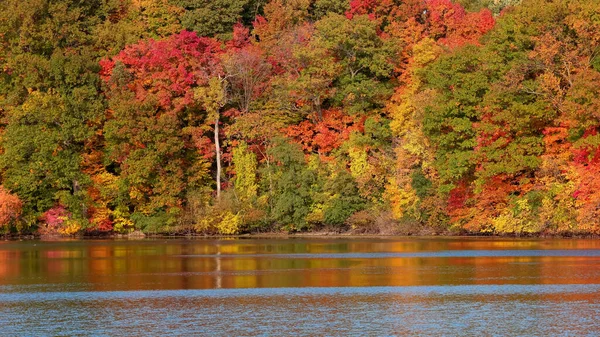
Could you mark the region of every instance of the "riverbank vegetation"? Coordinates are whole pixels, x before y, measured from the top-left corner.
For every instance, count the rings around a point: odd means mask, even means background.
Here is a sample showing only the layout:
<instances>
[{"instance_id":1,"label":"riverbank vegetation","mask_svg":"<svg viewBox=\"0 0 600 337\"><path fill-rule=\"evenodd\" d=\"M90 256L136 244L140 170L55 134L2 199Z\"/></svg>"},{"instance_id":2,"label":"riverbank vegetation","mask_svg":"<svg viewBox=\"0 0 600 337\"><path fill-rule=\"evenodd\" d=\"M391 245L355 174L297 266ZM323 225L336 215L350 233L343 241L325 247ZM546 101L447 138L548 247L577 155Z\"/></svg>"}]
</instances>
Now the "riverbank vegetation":
<instances>
[{"instance_id":1,"label":"riverbank vegetation","mask_svg":"<svg viewBox=\"0 0 600 337\"><path fill-rule=\"evenodd\" d=\"M207 1L155 0L7 0L0 2L0 230L6 233L74 234L130 232L232 234L264 232L349 231L357 233L600 234L600 4L592 0L232 0Z\"/></svg>"}]
</instances>

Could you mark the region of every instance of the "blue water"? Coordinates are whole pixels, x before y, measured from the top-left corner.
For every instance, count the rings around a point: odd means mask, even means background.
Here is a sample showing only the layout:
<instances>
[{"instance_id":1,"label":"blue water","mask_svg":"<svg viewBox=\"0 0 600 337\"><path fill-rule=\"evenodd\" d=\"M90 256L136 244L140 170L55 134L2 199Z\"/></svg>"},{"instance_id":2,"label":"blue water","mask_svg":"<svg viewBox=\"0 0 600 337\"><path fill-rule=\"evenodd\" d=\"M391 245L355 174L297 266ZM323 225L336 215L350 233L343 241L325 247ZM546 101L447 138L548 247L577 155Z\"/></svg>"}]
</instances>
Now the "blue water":
<instances>
[{"instance_id":1,"label":"blue water","mask_svg":"<svg viewBox=\"0 0 600 337\"><path fill-rule=\"evenodd\" d=\"M365 336L421 335L438 336L523 336L596 336L600 330L600 324L598 320L600 285L484 285L479 286L373 287L329 288L300 288L146 291L60 292L1 294L0 299L0 324L3 336L119 336L123 335L148 336L187 336L194 335L219 336L346 335Z\"/></svg>"}]
</instances>

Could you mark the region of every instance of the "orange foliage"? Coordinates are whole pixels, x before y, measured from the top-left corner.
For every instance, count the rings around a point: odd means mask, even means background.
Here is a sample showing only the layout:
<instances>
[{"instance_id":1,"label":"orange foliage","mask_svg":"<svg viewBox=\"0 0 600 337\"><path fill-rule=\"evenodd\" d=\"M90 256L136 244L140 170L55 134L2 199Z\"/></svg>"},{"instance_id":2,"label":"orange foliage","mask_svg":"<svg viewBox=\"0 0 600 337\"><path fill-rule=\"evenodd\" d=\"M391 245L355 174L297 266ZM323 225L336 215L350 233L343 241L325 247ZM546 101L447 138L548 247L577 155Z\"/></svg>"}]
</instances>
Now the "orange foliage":
<instances>
[{"instance_id":1,"label":"orange foliage","mask_svg":"<svg viewBox=\"0 0 600 337\"><path fill-rule=\"evenodd\" d=\"M350 115L346 115L339 110L330 110L323 113L322 120L311 121L306 120L297 125L288 126L284 131L287 135L301 145L306 153L316 153L325 158L334 150L340 147L343 142L349 139L351 133L355 131L362 132L363 128L364 120Z\"/></svg>"},{"instance_id":2,"label":"orange foliage","mask_svg":"<svg viewBox=\"0 0 600 337\"><path fill-rule=\"evenodd\" d=\"M22 203L18 196L12 194L7 190L0 186L0 227L8 226L12 222L20 217L22 210Z\"/></svg>"}]
</instances>

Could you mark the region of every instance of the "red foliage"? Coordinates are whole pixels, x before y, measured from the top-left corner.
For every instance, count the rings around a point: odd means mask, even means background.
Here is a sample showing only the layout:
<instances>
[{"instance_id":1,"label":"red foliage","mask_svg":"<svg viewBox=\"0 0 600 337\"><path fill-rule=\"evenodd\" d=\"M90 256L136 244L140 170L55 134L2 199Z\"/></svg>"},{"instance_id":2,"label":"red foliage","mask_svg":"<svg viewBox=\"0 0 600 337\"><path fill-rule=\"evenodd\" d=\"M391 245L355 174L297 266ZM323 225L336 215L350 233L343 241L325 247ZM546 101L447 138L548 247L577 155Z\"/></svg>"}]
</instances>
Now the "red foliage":
<instances>
[{"instance_id":1,"label":"red foliage","mask_svg":"<svg viewBox=\"0 0 600 337\"><path fill-rule=\"evenodd\" d=\"M120 131L131 135L130 143L122 145L116 161L124 162L131 151L146 148L148 140L137 134L145 128L153 128L156 134L162 133L168 137L177 137L174 132L183 128L183 121L191 116L182 116L181 112L186 108L192 107L197 103L194 97L194 87L206 85L210 77L221 75L223 71L220 57L224 53L218 40L197 36L194 32L183 31L163 40L146 40L127 47L114 58L100 62L102 68L100 74L108 86L107 96L118 95L124 90L132 91L139 103L150 103L156 106L155 112L150 112L147 117L157 118L155 123L145 122L141 115L136 125L130 120ZM203 157L210 158L214 153L210 140L206 137L204 128L193 126L185 130L185 148L197 149ZM248 34L241 27L237 26L238 35ZM177 151L164 146L160 149L173 152ZM123 78L127 80L125 84L121 82ZM161 141L165 145L168 141Z\"/></svg>"},{"instance_id":2,"label":"red foliage","mask_svg":"<svg viewBox=\"0 0 600 337\"><path fill-rule=\"evenodd\" d=\"M579 185L577 190L573 193L573 197L580 203L581 207L579 210L578 221L588 229L596 233L600 233L600 179L597 178L600 176L600 165L597 161L592 165L587 165L577 164L575 167L579 177Z\"/></svg>"},{"instance_id":3,"label":"red foliage","mask_svg":"<svg viewBox=\"0 0 600 337\"><path fill-rule=\"evenodd\" d=\"M237 23L233 28L233 36L232 40L228 41L227 44L228 49L239 49L248 46L250 43L250 30L241 23Z\"/></svg>"},{"instance_id":4,"label":"red foliage","mask_svg":"<svg viewBox=\"0 0 600 337\"><path fill-rule=\"evenodd\" d=\"M452 48L461 46L468 43L477 44L480 37L487 32L492 29L495 23L492 12L488 9L484 9L479 12L473 13L467 13L461 5L450 0L428 0L427 7L430 36L439 41L440 43Z\"/></svg>"},{"instance_id":5,"label":"red foliage","mask_svg":"<svg viewBox=\"0 0 600 337\"><path fill-rule=\"evenodd\" d=\"M40 219L44 224L37 230L42 234L54 234L58 233L59 228L63 225L64 221L68 219L71 215L71 213L67 211L65 207L61 205L57 205L43 214Z\"/></svg>"},{"instance_id":6,"label":"red foliage","mask_svg":"<svg viewBox=\"0 0 600 337\"><path fill-rule=\"evenodd\" d=\"M546 127L542 132L544 136L544 143L546 147L546 153L560 153L564 152L565 148L569 148L570 144L567 142L568 134L568 125L561 125L556 127Z\"/></svg>"},{"instance_id":7,"label":"red foliage","mask_svg":"<svg viewBox=\"0 0 600 337\"><path fill-rule=\"evenodd\" d=\"M578 147L573 150L574 162L579 165L585 166L589 166L600 165L600 147L596 147L588 145L586 146ZM582 137L583 141L584 139L590 136L595 136L599 133L596 127L589 127L584 133Z\"/></svg>"},{"instance_id":8,"label":"red foliage","mask_svg":"<svg viewBox=\"0 0 600 337\"><path fill-rule=\"evenodd\" d=\"M421 15L425 5L423 0L405 0L401 2L392 0L350 0L350 9L345 13L347 18L351 19L356 15L368 15L371 20L380 20L389 23L394 22L404 22L410 19Z\"/></svg>"},{"instance_id":9,"label":"red foliage","mask_svg":"<svg viewBox=\"0 0 600 337\"><path fill-rule=\"evenodd\" d=\"M324 112L322 120L312 121L306 120L297 125L290 126L284 130L286 134L297 142L302 145L303 149L306 153L317 153L322 156L326 156L336 149L345 141L349 139L350 135L353 131L357 131L362 132L364 120L359 120L355 117L346 115L339 110L330 110Z\"/></svg>"},{"instance_id":10,"label":"red foliage","mask_svg":"<svg viewBox=\"0 0 600 337\"><path fill-rule=\"evenodd\" d=\"M113 230L113 226L114 222L110 218L106 216L98 209L94 207L90 207L88 210L88 214L90 218L90 220L95 226L87 229L88 232L98 231L101 232L108 232Z\"/></svg>"},{"instance_id":11,"label":"red foliage","mask_svg":"<svg viewBox=\"0 0 600 337\"><path fill-rule=\"evenodd\" d=\"M479 132L476 138L477 144L474 149L475 152L477 152L484 148L488 147L502 139L502 145L495 145L495 147L500 147L508 145L510 142L512 137L509 132L509 127L506 122L499 123L492 121L492 114L487 114L481 117L481 122L473 123L473 128ZM487 128L483 128L483 124L487 124Z\"/></svg>"},{"instance_id":12,"label":"red foliage","mask_svg":"<svg viewBox=\"0 0 600 337\"><path fill-rule=\"evenodd\" d=\"M464 181L461 181L458 186L451 190L449 194L448 202L447 207L448 212L451 214L465 206L465 202L473 195L472 191L468 184Z\"/></svg>"},{"instance_id":13,"label":"red foliage","mask_svg":"<svg viewBox=\"0 0 600 337\"><path fill-rule=\"evenodd\" d=\"M481 192L477 194L473 193L472 187L463 181L459 183L457 187L451 191L449 196L447 210L452 222L463 222L463 229L476 232L482 230L489 223L491 219L499 215L502 210L507 206L509 195L519 189L521 193L526 193L530 191L532 185L520 185L514 184L516 178L508 175L497 175L487 180L481 188Z\"/></svg>"},{"instance_id":14,"label":"red foliage","mask_svg":"<svg viewBox=\"0 0 600 337\"><path fill-rule=\"evenodd\" d=\"M148 40L127 47L111 60L102 60L100 74L105 82L114 87L117 84L110 81L117 63L123 64L132 78L128 85L129 89L135 93L138 101L145 101L148 96L152 95L157 98L159 104L162 108L176 112L193 103L193 92L190 87L206 84L210 76L221 73L221 69L218 57L222 52L219 42L211 38L199 37L193 32L183 31L163 40Z\"/></svg>"},{"instance_id":15,"label":"red foliage","mask_svg":"<svg viewBox=\"0 0 600 337\"><path fill-rule=\"evenodd\" d=\"M379 0L350 0L350 10L346 12L347 19L352 19L354 15L362 15L367 14L374 18L376 9L380 6L383 1Z\"/></svg>"},{"instance_id":16,"label":"red foliage","mask_svg":"<svg viewBox=\"0 0 600 337\"><path fill-rule=\"evenodd\" d=\"M597 220L600 219L600 179L597 178L600 176L600 146L589 145L573 149L573 156L574 166L579 178L579 183L577 189L573 195L583 207L579 210L578 221L587 226L593 226L587 229L600 234L600 222ZM590 127L585 132L582 138L583 142L588 137L597 135L599 130L595 127Z\"/></svg>"},{"instance_id":17,"label":"red foliage","mask_svg":"<svg viewBox=\"0 0 600 337\"><path fill-rule=\"evenodd\" d=\"M484 9L478 12L467 12L458 2L450 0L408 0L398 4L391 0L350 0L350 9L345 15L350 19L357 15L368 15L372 20L376 19L392 25L392 34L402 36L405 43L409 46L421 38L423 33L428 36L451 48L459 47L466 44L477 44L480 37L493 28L495 21L492 13L489 9Z\"/></svg>"}]
</instances>

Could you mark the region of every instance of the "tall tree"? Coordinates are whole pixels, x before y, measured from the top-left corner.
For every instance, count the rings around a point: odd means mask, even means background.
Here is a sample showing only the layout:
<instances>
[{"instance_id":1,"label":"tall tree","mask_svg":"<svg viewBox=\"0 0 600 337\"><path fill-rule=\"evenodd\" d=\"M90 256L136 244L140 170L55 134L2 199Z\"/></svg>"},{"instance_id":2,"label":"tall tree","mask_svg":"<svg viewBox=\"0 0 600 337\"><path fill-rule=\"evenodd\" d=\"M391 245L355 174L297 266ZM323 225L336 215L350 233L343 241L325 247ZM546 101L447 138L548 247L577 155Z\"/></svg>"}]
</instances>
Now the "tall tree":
<instances>
[{"instance_id":1,"label":"tall tree","mask_svg":"<svg viewBox=\"0 0 600 337\"><path fill-rule=\"evenodd\" d=\"M147 215L163 212L176 212L181 208L186 189L202 185L208 171L208 160L215 152L210 150L211 143L206 133L209 127L206 122L215 123L214 137L218 140L218 119L215 115L215 106L219 105L218 88L213 79L221 75L220 58L222 51L219 43L209 38L200 38L194 33L185 31L163 40L148 40L129 46L117 56L102 62L102 73L106 83L109 102L109 118L104 129L109 156L119 168L116 172L124 186L135 211ZM194 94L194 90L202 87L208 88L203 97Z\"/></svg>"}]
</instances>

